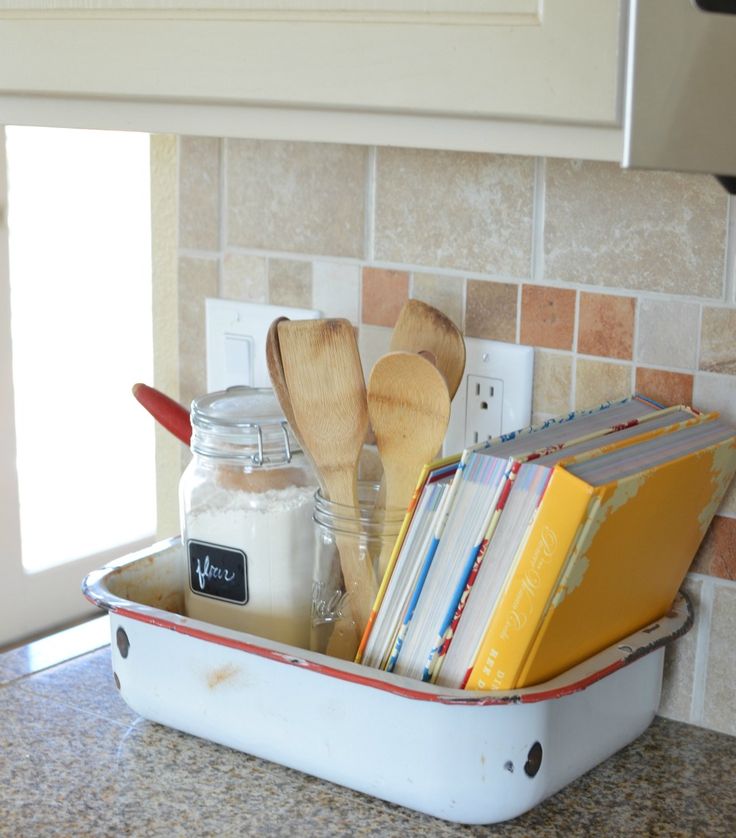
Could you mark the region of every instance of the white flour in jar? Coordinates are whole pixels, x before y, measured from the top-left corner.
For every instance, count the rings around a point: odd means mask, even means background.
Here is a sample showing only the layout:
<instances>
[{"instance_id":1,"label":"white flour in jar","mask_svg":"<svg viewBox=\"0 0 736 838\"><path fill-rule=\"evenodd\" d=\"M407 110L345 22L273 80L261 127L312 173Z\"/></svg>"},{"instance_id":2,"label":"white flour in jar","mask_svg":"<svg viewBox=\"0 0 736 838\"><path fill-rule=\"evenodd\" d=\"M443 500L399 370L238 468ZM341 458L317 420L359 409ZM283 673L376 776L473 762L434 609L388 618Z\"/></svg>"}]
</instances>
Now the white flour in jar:
<instances>
[{"instance_id":1,"label":"white flour in jar","mask_svg":"<svg viewBox=\"0 0 736 838\"><path fill-rule=\"evenodd\" d=\"M185 590L185 609L189 616L229 628L244 631L304 648L309 646L314 545L313 504L315 487L286 487L257 493L238 491L211 484L199 486L184 519L184 543L193 540L211 545L242 550L246 557L247 603L237 604L196 593L204 573L215 573L219 570L208 563L208 557L190 570L190 580Z\"/></svg>"}]
</instances>

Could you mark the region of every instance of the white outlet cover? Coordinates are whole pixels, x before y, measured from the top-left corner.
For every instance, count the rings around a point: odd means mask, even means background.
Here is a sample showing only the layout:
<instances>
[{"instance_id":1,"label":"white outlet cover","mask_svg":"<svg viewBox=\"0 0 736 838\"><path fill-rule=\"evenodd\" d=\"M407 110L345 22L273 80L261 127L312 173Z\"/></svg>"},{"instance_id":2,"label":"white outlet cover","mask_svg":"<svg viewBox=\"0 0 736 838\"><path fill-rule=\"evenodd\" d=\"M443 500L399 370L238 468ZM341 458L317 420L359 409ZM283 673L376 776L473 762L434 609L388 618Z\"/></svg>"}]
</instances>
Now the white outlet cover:
<instances>
[{"instance_id":1,"label":"white outlet cover","mask_svg":"<svg viewBox=\"0 0 736 838\"><path fill-rule=\"evenodd\" d=\"M508 433L529 426L531 422L534 347L503 342L466 338L466 364L463 379L452 402L450 420L443 450L447 456L461 452L473 442L465 438L465 415L467 399L468 376L474 375L503 380L503 401L501 409L501 433Z\"/></svg>"},{"instance_id":2,"label":"white outlet cover","mask_svg":"<svg viewBox=\"0 0 736 838\"><path fill-rule=\"evenodd\" d=\"M209 392L224 390L233 385L242 384L255 387L272 387L266 364L265 349L266 335L271 324L276 318L283 316L293 319L316 319L322 315L318 310L250 303L213 298L206 298L205 303L207 388Z\"/></svg>"}]
</instances>

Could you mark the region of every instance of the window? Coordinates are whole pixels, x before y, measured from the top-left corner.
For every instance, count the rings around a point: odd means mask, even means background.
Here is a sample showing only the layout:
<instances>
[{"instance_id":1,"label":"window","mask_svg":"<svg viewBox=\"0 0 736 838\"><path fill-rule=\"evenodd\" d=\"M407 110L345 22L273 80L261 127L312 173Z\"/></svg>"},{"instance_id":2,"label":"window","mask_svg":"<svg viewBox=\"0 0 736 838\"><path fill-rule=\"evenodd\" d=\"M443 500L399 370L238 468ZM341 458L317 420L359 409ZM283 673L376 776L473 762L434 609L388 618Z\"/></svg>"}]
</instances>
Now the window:
<instances>
[{"instance_id":1,"label":"window","mask_svg":"<svg viewBox=\"0 0 736 838\"><path fill-rule=\"evenodd\" d=\"M0 264L0 280L10 304L5 324L0 304L0 332L9 329L11 358L12 372L0 385L12 395L14 447L2 468L15 470L2 478L16 483L16 550L3 550L13 565L15 596L28 594L27 608L45 599L44 587L69 586L66 597L72 605L64 613L46 612L12 626L0 621L0 643L76 617L85 607L78 588L83 574L110 553L151 541L155 528L154 425L129 392L133 382L152 380L149 136L132 133L20 127L6 127L8 254L5 270ZM0 614L8 611L2 607L8 591L0 592Z\"/></svg>"}]
</instances>

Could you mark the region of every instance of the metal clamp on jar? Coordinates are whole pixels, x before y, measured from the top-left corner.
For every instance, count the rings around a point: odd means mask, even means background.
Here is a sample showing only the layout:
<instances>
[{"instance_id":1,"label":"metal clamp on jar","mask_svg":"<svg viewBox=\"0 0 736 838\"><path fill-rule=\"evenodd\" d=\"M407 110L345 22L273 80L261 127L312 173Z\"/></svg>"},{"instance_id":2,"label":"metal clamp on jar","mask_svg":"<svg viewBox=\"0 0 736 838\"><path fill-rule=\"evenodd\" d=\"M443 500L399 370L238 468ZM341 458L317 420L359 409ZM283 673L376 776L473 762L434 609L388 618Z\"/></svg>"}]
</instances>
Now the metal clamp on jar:
<instances>
[{"instance_id":1,"label":"metal clamp on jar","mask_svg":"<svg viewBox=\"0 0 736 838\"><path fill-rule=\"evenodd\" d=\"M271 390L238 387L206 395L194 401L191 410L193 458L180 480L180 514L186 562L185 608L187 615L221 626L247 632L305 648L309 645L314 536L312 518L316 480L307 461L292 436Z\"/></svg>"}]
</instances>

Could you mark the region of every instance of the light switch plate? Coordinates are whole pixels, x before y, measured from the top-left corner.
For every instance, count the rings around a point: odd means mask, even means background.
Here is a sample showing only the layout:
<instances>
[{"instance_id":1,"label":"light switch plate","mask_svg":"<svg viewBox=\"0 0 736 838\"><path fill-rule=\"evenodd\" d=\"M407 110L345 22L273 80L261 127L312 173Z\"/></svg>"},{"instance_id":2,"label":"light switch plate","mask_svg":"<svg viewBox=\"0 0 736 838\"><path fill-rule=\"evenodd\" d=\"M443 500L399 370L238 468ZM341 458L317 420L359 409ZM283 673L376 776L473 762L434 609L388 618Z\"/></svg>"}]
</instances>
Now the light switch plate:
<instances>
[{"instance_id":1,"label":"light switch plate","mask_svg":"<svg viewBox=\"0 0 736 838\"><path fill-rule=\"evenodd\" d=\"M212 298L207 298L205 302L206 322L206 344L207 386L208 392L223 390L235 385L244 385L256 387L271 387L266 363L265 350L266 335L271 324L276 318L283 316L293 319L314 319L322 316L318 310L250 303Z\"/></svg>"},{"instance_id":2,"label":"light switch plate","mask_svg":"<svg viewBox=\"0 0 736 838\"><path fill-rule=\"evenodd\" d=\"M528 426L531 421L534 347L502 342L466 338L466 365L463 378L452 403L450 420L443 450L445 455L455 454L487 437L517 430ZM492 399L484 408L485 400L478 405L476 390L479 384L487 388L492 387Z\"/></svg>"}]
</instances>

